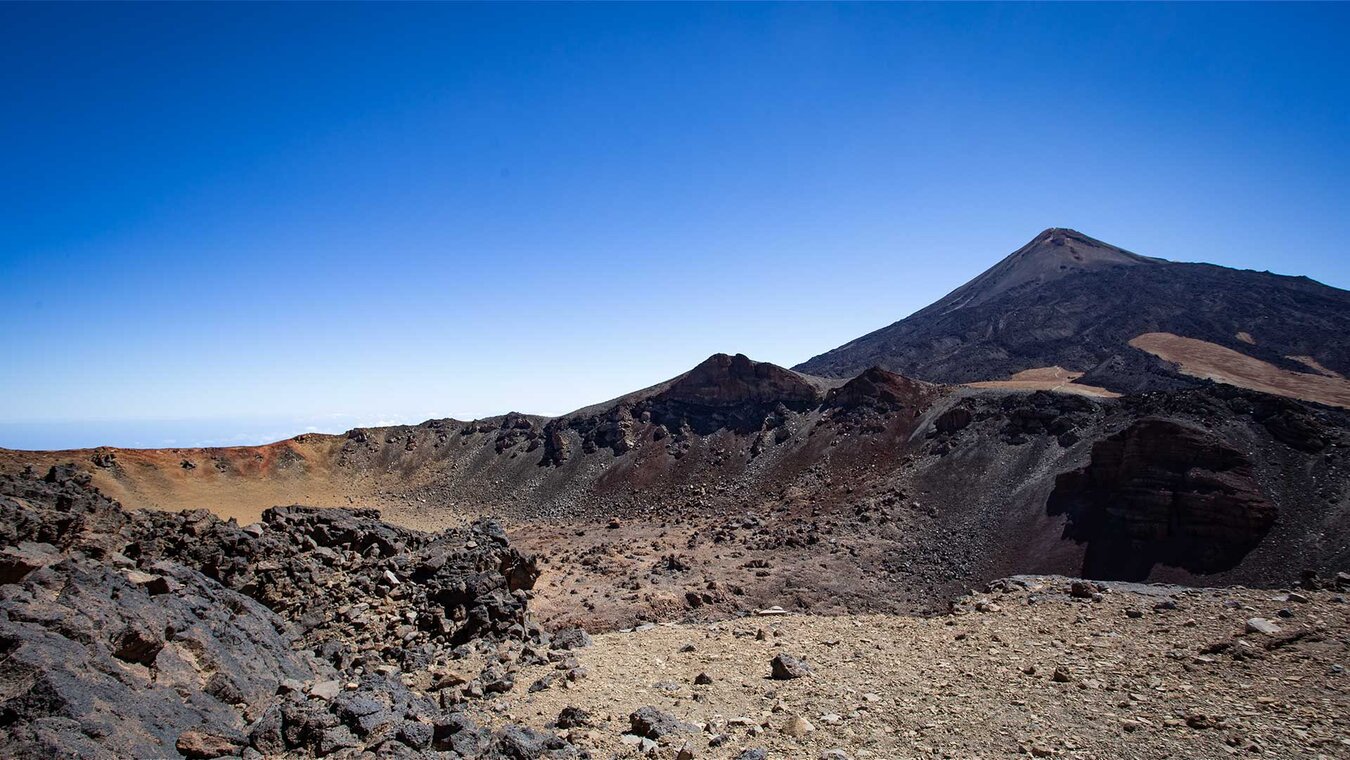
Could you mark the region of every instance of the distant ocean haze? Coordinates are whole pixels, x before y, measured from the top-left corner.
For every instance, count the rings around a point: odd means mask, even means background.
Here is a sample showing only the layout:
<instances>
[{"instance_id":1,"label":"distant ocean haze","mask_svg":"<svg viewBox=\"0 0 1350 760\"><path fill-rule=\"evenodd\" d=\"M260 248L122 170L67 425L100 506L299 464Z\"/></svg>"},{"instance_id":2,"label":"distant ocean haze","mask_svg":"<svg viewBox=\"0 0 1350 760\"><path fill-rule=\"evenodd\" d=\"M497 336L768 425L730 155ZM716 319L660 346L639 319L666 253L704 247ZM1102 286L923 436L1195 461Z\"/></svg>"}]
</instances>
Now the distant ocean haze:
<instances>
[{"instance_id":1,"label":"distant ocean haze","mask_svg":"<svg viewBox=\"0 0 1350 760\"><path fill-rule=\"evenodd\" d=\"M415 418L411 415L363 416L343 414L303 417L269 417L135 420L75 420L0 422L0 447L24 450L55 450L110 446L126 448L181 448L244 446L274 442L309 432L338 434L355 427L413 424L439 415L429 414Z\"/></svg>"}]
</instances>

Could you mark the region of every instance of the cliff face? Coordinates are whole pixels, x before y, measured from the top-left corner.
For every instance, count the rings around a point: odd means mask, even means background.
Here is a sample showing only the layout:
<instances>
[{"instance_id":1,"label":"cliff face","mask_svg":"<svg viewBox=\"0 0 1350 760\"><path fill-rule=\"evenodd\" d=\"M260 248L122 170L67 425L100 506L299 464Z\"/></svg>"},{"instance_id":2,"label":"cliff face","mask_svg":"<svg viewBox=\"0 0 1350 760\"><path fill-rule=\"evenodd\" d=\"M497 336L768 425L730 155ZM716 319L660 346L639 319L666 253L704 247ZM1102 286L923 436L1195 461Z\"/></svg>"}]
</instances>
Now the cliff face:
<instances>
[{"instance_id":1,"label":"cliff face","mask_svg":"<svg viewBox=\"0 0 1350 760\"><path fill-rule=\"evenodd\" d=\"M1276 510L1256 483L1252 465L1242 453L1213 436L1191 426L1148 417L1093 445L1088 465L1059 476L1046 506L1050 514L1068 514L1065 536L1088 545L1082 573L1089 578L1145 580L1156 563L1167 564L1200 575L1231 569L1266 535L1276 518Z\"/></svg>"}]
</instances>

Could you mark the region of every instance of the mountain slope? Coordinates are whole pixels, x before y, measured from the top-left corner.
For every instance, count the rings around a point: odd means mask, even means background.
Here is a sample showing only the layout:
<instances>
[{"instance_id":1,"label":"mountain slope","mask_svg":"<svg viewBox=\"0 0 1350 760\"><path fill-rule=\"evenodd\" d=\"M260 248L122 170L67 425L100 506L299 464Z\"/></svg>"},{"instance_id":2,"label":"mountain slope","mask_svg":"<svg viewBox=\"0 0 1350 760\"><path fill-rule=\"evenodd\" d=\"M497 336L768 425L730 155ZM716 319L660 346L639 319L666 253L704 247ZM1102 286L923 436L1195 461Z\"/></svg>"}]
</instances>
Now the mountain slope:
<instances>
[{"instance_id":1,"label":"mountain slope","mask_svg":"<svg viewBox=\"0 0 1350 760\"><path fill-rule=\"evenodd\" d=\"M259 448L0 452L0 472L70 463L90 473L94 484L130 507L204 507L247 525L274 503L378 507L395 523L440 529L486 513L501 516L518 545L547 557L550 568L532 606L549 623L611 628L646 620L719 615L774 605L821 612L931 610L955 591L1016 572L1078 574L1133 580L1283 585L1306 569L1327 573L1349 566L1350 484L1342 451L1350 450L1350 413L1222 385L1114 398L1005 388L964 388L921 382L873 367L846 382L824 380L738 356L717 355L667 382L554 419L515 414L470 422L434 420L413 426L353 430L342 436L308 435Z\"/></svg>"},{"instance_id":2,"label":"mountain slope","mask_svg":"<svg viewBox=\"0 0 1350 760\"><path fill-rule=\"evenodd\" d=\"M1087 374L1078 381L1124 393L1195 384L1169 363L1129 343L1145 333L1167 333L1215 344L1288 371L1307 373L1314 365L1342 376L1350 371L1350 293L1306 278L1149 258L1125 251L1074 231L1055 228L1046 231L984 273L937 302L907 318L798 365L797 371L829 377L848 377L872 365L929 381L952 383L1001 380L1025 370L1056 366Z\"/></svg>"}]
</instances>

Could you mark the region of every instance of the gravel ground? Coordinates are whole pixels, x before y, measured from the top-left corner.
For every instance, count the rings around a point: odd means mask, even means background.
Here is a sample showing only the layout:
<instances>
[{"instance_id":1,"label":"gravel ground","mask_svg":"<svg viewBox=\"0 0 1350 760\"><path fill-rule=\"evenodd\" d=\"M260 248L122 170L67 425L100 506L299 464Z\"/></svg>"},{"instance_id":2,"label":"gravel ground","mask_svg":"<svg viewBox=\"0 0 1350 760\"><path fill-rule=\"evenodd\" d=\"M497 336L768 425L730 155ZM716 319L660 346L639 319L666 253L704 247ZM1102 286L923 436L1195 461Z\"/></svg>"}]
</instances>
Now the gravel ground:
<instances>
[{"instance_id":1,"label":"gravel ground","mask_svg":"<svg viewBox=\"0 0 1350 760\"><path fill-rule=\"evenodd\" d=\"M762 748L769 758L984 758L1022 756L1087 758L1350 757L1350 604L1332 591L1298 592L1124 586L1079 588L1097 598L1073 598L1068 578L1018 578L996 590L959 601L953 614L932 618L893 616L755 616L714 623L658 625L594 636L594 644L574 653L586 676L569 682L556 665L521 668L515 691L480 708L484 721L550 726L569 705L590 713L590 725L562 730L595 757L657 757L738 758L745 749ZM696 726L667 734L645 748L630 732L630 712L649 705ZM781 652L804 659L813 673L791 680L773 680L770 661ZM1271 621L1280 630L1271 634L1248 632L1253 617ZM551 686L530 694L527 686L552 675Z\"/></svg>"}]
</instances>

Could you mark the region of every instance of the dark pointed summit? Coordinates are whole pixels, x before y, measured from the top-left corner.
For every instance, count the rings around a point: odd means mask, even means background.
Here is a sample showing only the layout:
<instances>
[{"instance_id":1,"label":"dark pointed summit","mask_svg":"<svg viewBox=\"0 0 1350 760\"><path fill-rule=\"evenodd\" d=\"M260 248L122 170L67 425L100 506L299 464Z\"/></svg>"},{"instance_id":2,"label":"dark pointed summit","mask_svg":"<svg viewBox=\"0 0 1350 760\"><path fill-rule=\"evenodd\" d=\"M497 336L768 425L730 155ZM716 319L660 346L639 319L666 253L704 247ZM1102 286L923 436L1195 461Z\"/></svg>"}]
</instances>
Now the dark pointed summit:
<instances>
[{"instance_id":1,"label":"dark pointed summit","mask_svg":"<svg viewBox=\"0 0 1350 760\"><path fill-rule=\"evenodd\" d=\"M1067 228L1048 228L1029 242L977 277L923 310L918 314L939 314L958 309L987 303L1014 289L1046 284L1077 273L1118 267L1165 263L1164 260L1141 256Z\"/></svg>"},{"instance_id":2,"label":"dark pointed summit","mask_svg":"<svg viewBox=\"0 0 1350 760\"><path fill-rule=\"evenodd\" d=\"M813 402L820 396L816 387L796 372L765 362L753 361L741 353L733 356L718 353L711 356L684 375L676 379L662 395L667 399L710 405L721 405L748 402Z\"/></svg>"}]
</instances>

